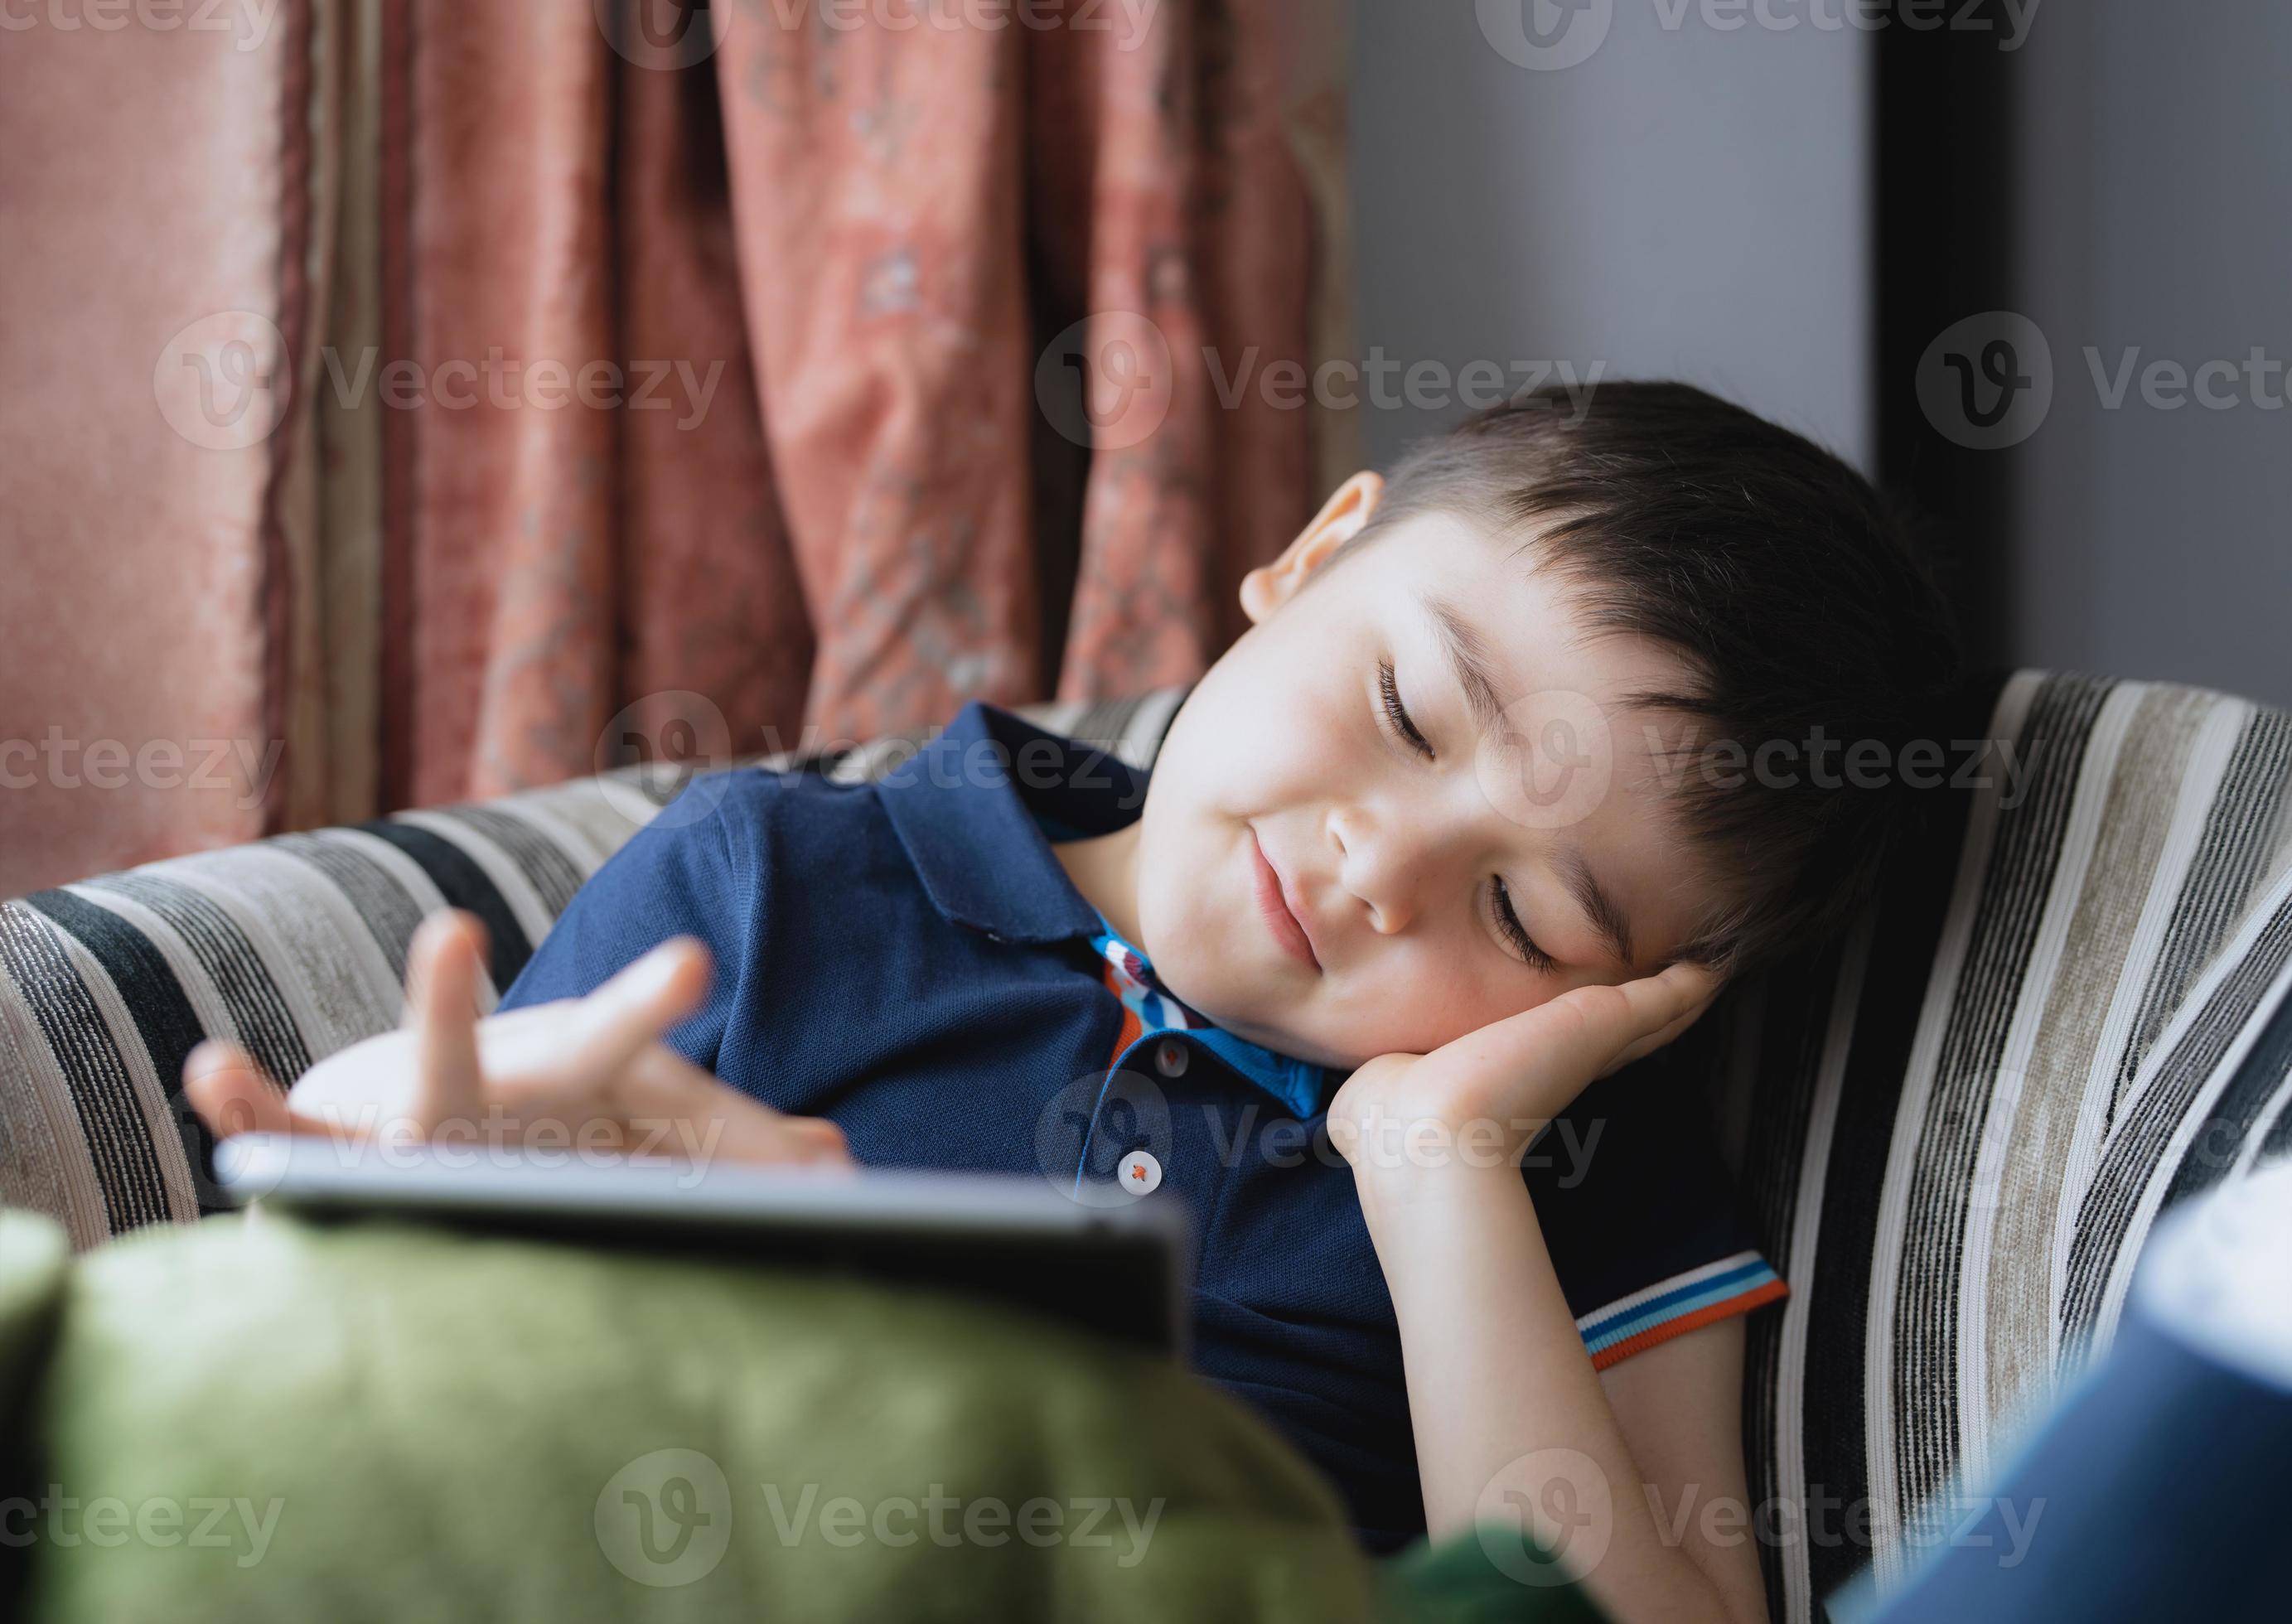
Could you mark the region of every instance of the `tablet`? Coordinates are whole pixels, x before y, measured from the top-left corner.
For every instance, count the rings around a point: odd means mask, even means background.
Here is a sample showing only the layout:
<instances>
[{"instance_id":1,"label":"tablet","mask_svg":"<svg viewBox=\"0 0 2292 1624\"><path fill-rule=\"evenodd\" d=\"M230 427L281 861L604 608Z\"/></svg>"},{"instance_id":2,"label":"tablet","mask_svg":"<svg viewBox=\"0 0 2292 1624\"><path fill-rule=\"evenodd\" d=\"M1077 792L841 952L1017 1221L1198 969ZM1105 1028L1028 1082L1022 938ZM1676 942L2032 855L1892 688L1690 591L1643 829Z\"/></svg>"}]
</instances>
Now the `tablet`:
<instances>
[{"instance_id":1,"label":"tablet","mask_svg":"<svg viewBox=\"0 0 2292 1624\"><path fill-rule=\"evenodd\" d=\"M237 1203L266 1205L319 1221L379 1216L770 1265L854 1273L985 1296L1182 1358L1185 1348L1189 1231L1182 1207L1150 1196L1117 1206L1082 1205L1037 1176L697 1163L658 1158L457 1146L376 1145L314 1136L240 1135L221 1142L214 1155L219 1186Z\"/></svg>"}]
</instances>

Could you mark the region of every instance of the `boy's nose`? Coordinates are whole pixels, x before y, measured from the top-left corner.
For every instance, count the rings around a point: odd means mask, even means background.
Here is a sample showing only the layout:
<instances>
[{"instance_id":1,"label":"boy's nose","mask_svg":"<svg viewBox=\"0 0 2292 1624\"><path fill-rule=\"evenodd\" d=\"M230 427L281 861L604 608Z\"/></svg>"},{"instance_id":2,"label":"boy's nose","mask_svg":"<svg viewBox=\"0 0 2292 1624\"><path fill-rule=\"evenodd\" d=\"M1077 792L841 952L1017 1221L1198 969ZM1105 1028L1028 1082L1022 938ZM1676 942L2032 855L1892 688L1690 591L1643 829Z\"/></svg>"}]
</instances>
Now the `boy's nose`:
<instances>
[{"instance_id":1,"label":"boy's nose","mask_svg":"<svg viewBox=\"0 0 2292 1624\"><path fill-rule=\"evenodd\" d=\"M1364 910L1371 930L1389 936L1405 929L1413 916L1425 866L1428 845L1423 832L1392 820L1375 821L1359 809L1333 811L1328 820L1328 833L1336 854L1339 888Z\"/></svg>"}]
</instances>

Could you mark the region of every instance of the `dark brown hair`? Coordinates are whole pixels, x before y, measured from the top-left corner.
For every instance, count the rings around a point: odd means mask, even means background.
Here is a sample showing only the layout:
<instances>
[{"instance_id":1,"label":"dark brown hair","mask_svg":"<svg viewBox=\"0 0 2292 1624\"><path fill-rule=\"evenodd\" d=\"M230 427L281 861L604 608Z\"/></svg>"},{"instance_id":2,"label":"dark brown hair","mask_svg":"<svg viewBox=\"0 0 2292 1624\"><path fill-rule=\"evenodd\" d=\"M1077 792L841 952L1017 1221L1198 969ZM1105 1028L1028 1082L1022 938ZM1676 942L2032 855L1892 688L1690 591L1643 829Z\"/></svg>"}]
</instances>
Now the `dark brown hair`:
<instances>
[{"instance_id":1,"label":"dark brown hair","mask_svg":"<svg viewBox=\"0 0 2292 1624\"><path fill-rule=\"evenodd\" d=\"M1933 725L1935 700L1960 677L1960 636L1929 560L1914 548L1889 504L1850 465L1800 436L1684 384L1602 382L1583 408L1556 390L1529 393L1412 448L1390 473L1379 507L1339 557L1428 511L1448 512L1500 539L1519 538L1515 554L1555 571L1588 627L1652 639L1680 652L1696 677L1684 691L1634 693L1631 705L1698 720L1683 745L1704 764L1721 740L1740 748L1723 772L1689 770L1676 775L1678 815L1724 897L1679 955L1735 974L1837 935L1874 894L1883 864L1918 814L1917 792L1901 781L1901 748ZM1841 772L1846 747L1867 739L1883 747L1883 771ZM1755 772L1759 747L1774 739L1796 748L1791 771ZM1836 741L1823 788L1810 760L1818 739Z\"/></svg>"}]
</instances>

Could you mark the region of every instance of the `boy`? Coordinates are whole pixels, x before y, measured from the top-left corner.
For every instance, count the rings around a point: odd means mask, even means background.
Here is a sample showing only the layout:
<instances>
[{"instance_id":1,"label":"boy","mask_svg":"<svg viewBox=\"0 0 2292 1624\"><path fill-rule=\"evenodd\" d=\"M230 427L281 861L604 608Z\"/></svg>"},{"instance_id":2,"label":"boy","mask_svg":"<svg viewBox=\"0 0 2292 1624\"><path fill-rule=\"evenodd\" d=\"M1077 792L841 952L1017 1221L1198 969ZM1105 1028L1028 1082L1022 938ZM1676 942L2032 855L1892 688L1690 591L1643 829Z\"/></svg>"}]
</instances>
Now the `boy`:
<instances>
[{"instance_id":1,"label":"boy","mask_svg":"<svg viewBox=\"0 0 2292 1624\"><path fill-rule=\"evenodd\" d=\"M1755 1548L1665 1523L1688 1493L1745 1504L1738 1399L1742 1313L1784 1291L1733 1217L1723 1171L1675 1101L1622 1066L1678 1036L1732 974L1835 932L1866 900L1906 805L1762 748L1905 739L1956 654L1935 586L1860 477L1804 440L1684 385L1608 384L1579 420L1541 396L1477 416L1379 478L1357 473L1241 595L1252 626L1188 695L1148 775L977 702L882 784L752 771L700 779L585 885L489 1019L473 1022L481 945L466 920L428 921L410 974L414 1025L323 1062L282 1103L244 1057L211 1046L192 1057L186 1087L215 1126L326 1131L335 1107L386 1104L425 1134L498 1107L514 1135L541 1122L661 1126L711 1155L1043 1172L1085 1200L1182 1200L1196 1229L1195 1363L1271 1418L1332 1476L1371 1549L1529 1509L1600 1531L1569 1554L1594 1598L1618 1618L1764 1617Z\"/></svg>"}]
</instances>

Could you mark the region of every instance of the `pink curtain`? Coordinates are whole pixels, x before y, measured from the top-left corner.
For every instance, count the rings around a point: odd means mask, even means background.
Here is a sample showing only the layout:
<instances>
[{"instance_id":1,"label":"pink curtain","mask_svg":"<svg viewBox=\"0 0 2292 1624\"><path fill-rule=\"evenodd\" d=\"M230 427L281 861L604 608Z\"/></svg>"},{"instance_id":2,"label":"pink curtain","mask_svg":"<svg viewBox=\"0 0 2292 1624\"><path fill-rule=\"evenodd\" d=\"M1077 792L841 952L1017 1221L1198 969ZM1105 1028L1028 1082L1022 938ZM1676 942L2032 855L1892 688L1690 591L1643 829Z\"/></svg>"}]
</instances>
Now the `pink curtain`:
<instances>
[{"instance_id":1,"label":"pink curtain","mask_svg":"<svg viewBox=\"0 0 2292 1624\"><path fill-rule=\"evenodd\" d=\"M276 324L283 424L247 460L270 515L167 514L180 553L148 583L198 578L225 554L257 575L225 594L206 645L237 681L233 731L285 747L252 812L220 821L156 817L69 833L86 797L33 809L28 858L0 856L0 892L262 831L502 792L597 770L673 712L709 716L700 747L735 753L938 722L973 695L1005 702L1119 693L1196 675L1239 630L1239 577L1278 550L1350 462L1349 421L1264 385L1279 362L1305 371L1347 351L1340 20L1308 0L995 5L981 0L726 0L696 16L662 0L285 0L299 22L265 42L280 153L262 226L278 250L277 198L306 193L308 248L246 303ZM42 554L34 573L87 575L128 538L97 512L94 553ZM50 689L26 712L0 684L12 731L61 702ZM205 234L246 233L254 200L238 199ZM107 315L91 289L70 315L91 325ZM108 589L154 620L132 581ZM39 210L95 209L93 200L44 198ZM0 224L24 201L0 191Z\"/></svg>"},{"instance_id":2,"label":"pink curtain","mask_svg":"<svg viewBox=\"0 0 2292 1624\"><path fill-rule=\"evenodd\" d=\"M0 44L0 897L177 851L228 844L262 833L280 801L289 688L283 521L295 436L266 420L289 367L286 334L302 334L308 303L308 140L285 111L306 101L311 16L285 6L261 36L97 25L81 10L15 7Z\"/></svg>"}]
</instances>

